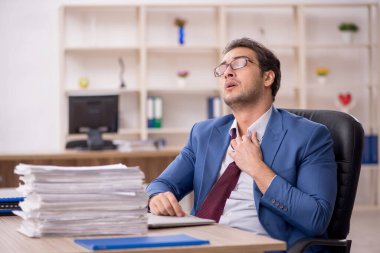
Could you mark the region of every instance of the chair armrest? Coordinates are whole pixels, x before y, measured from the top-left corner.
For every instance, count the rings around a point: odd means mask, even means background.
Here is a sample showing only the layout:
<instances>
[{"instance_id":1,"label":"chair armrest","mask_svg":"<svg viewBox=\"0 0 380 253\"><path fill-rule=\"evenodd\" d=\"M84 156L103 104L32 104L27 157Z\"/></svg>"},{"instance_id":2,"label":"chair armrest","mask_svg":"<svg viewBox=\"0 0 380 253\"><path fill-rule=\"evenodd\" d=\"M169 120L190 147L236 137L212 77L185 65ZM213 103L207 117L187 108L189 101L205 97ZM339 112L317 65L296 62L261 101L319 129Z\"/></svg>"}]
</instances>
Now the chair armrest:
<instances>
[{"instance_id":1,"label":"chair armrest","mask_svg":"<svg viewBox=\"0 0 380 253\"><path fill-rule=\"evenodd\" d=\"M345 250L339 250L335 252L349 253L350 252L351 244L351 240L347 240L345 239L341 240L335 239L312 238L308 239L306 239L298 241L286 252L291 253L300 253L304 252L305 249L311 246L317 245L322 246L329 246L342 248Z\"/></svg>"}]
</instances>

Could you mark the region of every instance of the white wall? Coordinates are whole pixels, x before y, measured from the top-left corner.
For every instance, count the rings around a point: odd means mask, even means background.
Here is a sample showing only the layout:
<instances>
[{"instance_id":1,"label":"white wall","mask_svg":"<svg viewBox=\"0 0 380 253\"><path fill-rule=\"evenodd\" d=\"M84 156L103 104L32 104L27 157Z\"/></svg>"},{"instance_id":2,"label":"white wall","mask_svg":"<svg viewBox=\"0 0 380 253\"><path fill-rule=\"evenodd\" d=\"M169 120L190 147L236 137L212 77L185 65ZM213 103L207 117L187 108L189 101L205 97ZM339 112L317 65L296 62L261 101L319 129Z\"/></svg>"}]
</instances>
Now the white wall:
<instances>
[{"instance_id":1,"label":"white wall","mask_svg":"<svg viewBox=\"0 0 380 253\"><path fill-rule=\"evenodd\" d=\"M111 4L107 0L90 1L48 0L0 0L0 154L9 153L15 153L57 151L61 149L60 136L60 110L59 105L61 97L58 80L58 12L60 4L77 3L100 3ZM145 1L135 1L135 3L155 3L155 0L147 0ZM131 0L119 0L112 3L131 3ZM226 0L210 0L206 2L235 2ZM202 3L206 1L181 1L189 3ZM178 3L178 0L167 0L168 3ZM343 3L359 1L345 1L341 0L336 2ZM239 2L261 2L245 0ZM264 1L273 3L282 1ZM306 3L311 1L302 0ZM321 2L331 2L326 0Z\"/></svg>"},{"instance_id":2,"label":"white wall","mask_svg":"<svg viewBox=\"0 0 380 253\"><path fill-rule=\"evenodd\" d=\"M8 0L0 2L0 109L0 153L8 153L53 150L59 149L59 100L58 70L57 23L58 1L39 1L38 5L36 1Z\"/></svg>"}]
</instances>

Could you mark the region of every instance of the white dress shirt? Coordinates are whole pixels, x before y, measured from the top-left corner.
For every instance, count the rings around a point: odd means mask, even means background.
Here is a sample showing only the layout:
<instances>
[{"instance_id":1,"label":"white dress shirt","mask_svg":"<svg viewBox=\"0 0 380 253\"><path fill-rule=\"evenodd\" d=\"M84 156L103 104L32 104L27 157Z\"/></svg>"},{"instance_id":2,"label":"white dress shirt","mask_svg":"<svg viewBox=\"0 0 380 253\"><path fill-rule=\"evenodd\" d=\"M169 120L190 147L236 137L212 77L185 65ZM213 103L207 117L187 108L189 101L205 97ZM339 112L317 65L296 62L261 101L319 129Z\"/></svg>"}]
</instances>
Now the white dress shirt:
<instances>
[{"instance_id":1,"label":"white dress shirt","mask_svg":"<svg viewBox=\"0 0 380 253\"><path fill-rule=\"evenodd\" d=\"M246 173L242 171L236 186L227 200L223 213L220 219L219 223L244 230L253 232L264 235L268 235L267 233L260 223L258 217L253 195L253 179ZM247 136L251 137L253 132L257 131L257 135L260 145L262 140L264 133L272 112L272 107L247 129ZM223 161L219 175L219 177L223 174L227 167L233 160L228 154L227 152ZM235 128L237 136L241 136L238 131L236 119L234 121L230 129L230 135L233 128ZM227 149L230 150L231 146Z\"/></svg>"}]
</instances>

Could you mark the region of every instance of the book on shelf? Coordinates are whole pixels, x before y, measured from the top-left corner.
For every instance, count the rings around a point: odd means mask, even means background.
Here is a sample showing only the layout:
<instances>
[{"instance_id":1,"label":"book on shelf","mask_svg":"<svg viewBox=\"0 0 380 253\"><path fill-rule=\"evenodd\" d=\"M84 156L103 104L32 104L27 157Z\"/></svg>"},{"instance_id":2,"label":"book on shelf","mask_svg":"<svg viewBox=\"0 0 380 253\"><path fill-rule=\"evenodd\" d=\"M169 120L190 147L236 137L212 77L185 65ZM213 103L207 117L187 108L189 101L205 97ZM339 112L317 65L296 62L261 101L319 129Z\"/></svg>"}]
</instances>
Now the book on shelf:
<instances>
[{"instance_id":1,"label":"book on shelf","mask_svg":"<svg viewBox=\"0 0 380 253\"><path fill-rule=\"evenodd\" d=\"M147 100L147 122L148 128L153 128L154 126L154 98L153 96L149 96Z\"/></svg>"},{"instance_id":2,"label":"book on shelf","mask_svg":"<svg viewBox=\"0 0 380 253\"><path fill-rule=\"evenodd\" d=\"M377 164L378 162L378 136L374 134L368 134L370 135L366 135L364 139L364 144L362 156L362 163L365 164Z\"/></svg>"},{"instance_id":3,"label":"book on shelf","mask_svg":"<svg viewBox=\"0 0 380 253\"><path fill-rule=\"evenodd\" d=\"M160 128L162 127L163 107L163 101L161 97L155 96L149 96L147 100L147 120L148 128Z\"/></svg>"},{"instance_id":4,"label":"book on shelf","mask_svg":"<svg viewBox=\"0 0 380 253\"><path fill-rule=\"evenodd\" d=\"M218 117L222 116L222 105L221 98L218 96L211 96L213 97L208 97L207 106L208 104L208 117L209 119Z\"/></svg>"}]
</instances>

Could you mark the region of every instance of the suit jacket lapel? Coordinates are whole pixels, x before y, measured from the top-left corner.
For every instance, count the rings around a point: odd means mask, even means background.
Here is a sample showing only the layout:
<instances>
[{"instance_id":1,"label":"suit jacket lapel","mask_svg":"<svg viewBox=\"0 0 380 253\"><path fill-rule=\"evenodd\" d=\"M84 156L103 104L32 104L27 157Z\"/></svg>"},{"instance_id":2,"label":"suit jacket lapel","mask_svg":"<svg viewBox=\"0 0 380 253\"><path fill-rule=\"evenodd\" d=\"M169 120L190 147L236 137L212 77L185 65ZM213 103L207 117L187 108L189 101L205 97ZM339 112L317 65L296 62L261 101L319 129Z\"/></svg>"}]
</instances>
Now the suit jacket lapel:
<instances>
[{"instance_id":1,"label":"suit jacket lapel","mask_svg":"<svg viewBox=\"0 0 380 253\"><path fill-rule=\"evenodd\" d=\"M232 116L230 120L226 123L222 125L214 127L210 135L209 139L206 143L207 147L206 148L205 161L204 165L203 170L202 182L200 192L200 197L198 203L197 210L201 205L204 201L208 193L211 189L218 177L222 162L230 142L229 134L229 130L233 120Z\"/></svg>"},{"instance_id":2,"label":"suit jacket lapel","mask_svg":"<svg viewBox=\"0 0 380 253\"><path fill-rule=\"evenodd\" d=\"M261 148L264 162L271 168L276 155L284 137L287 131L283 126L283 122L281 113L277 109L273 107L272 114L265 131L261 145ZM262 195L255 183L254 186L254 197L257 211L259 211L259 205Z\"/></svg>"}]
</instances>

